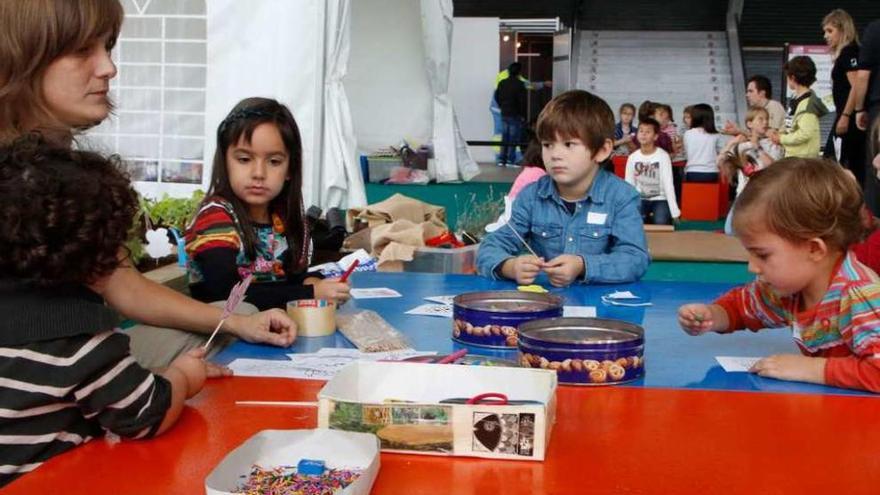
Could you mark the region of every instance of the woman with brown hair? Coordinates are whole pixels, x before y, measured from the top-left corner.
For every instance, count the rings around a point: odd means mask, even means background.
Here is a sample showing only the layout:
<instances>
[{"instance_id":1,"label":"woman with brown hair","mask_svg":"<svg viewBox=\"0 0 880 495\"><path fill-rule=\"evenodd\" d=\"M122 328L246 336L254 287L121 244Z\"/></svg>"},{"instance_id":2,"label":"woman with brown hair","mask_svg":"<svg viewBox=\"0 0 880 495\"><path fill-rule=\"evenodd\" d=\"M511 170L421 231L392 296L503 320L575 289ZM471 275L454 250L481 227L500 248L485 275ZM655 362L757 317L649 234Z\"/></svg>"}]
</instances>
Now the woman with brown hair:
<instances>
[{"instance_id":1,"label":"woman with brown hair","mask_svg":"<svg viewBox=\"0 0 880 495\"><path fill-rule=\"evenodd\" d=\"M101 122L110 114L109 81L117 74L110 53L115 44L123 19L123 8L117 0L0 0L0 145L7 145L22 136L35 132L60 146L71 146L78 132ZM121 261L118 268L90 284L88 288L103 298L113 308L127 317L156 327L142 326L131 332L133 353L141 364L148 367L163 367L185 350L198 346L220 321L221 309L192 299L143 277L128 260L128 253L123 250L119 255ZM223 332L251 342L288 346L295 340L296 326L283 311L275 309L251 315L232 315L222 325Z\"/></svg>"},{"instance_id":2,"label":"woman with brown hair","mask_svg":"<svg viewBox=\"0 0 880 495\"><path fill-rule=\"evenodd\" d=\"M834 63L831 73L832 83L832 94L836 112L835 124L825 145L824 156L830 158L836 158L834 138L841 138L839 162L852 172L860 184L864 184L865 170L864 162L865 154L865 133L854 125L855 96L852 90L852 85L855 81L859 55L859 39L853 20L845 10L835 9L823 18L822 27L825 41L831 49Z\"/></svg>"}]
</instances>

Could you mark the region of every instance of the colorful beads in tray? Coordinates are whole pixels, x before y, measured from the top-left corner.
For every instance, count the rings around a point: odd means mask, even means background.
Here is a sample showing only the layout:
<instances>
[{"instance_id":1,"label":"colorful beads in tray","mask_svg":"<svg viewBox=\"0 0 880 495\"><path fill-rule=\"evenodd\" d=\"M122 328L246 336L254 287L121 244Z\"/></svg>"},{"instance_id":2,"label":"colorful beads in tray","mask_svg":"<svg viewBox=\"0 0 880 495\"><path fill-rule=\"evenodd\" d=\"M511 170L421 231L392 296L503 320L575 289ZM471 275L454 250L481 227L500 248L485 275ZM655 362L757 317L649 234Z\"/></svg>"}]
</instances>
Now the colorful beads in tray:
<instances>
[{"instance_id":1,"label":"colorful beads in tray","mask_svg":"<svg viewBox=\"0 0 880 495\"><path fill-rule=\"evenodd\" d=\"M237 493L244 495L332 495L341 491L351 484L360 476L361 472L356 470L336 469L326 469L323 474L315 475L298 474L293 467L277 467L273 469L265 469L255 465L247 479L238 489Z\"/></svg>"}]
</instances>

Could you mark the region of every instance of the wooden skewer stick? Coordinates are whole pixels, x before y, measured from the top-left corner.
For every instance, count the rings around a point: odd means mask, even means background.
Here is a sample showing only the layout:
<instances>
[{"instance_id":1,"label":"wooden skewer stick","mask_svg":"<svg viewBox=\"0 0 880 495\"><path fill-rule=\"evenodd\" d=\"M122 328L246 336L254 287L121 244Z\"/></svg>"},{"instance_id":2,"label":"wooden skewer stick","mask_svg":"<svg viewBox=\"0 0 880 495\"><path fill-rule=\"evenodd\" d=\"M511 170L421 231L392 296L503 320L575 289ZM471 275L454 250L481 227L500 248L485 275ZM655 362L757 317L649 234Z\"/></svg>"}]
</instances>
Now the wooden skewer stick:
<instances>
[{"instance_id":1,"label":"wooden skewer stick","mask_svg":"<svg viewBox=\"0 0 880 495\"><path fill-rule=\"evenodd\" d=\"M235 404L245 406L268 406L291 407L318 407L318 402L308 401L236 401Z\"/></svg>"},{"instance_id":2,"label":"wooden skewer stick","mask_svg":"<svg viewBox=\"0 0 880 495\"><path fill-rule=\"evenodd\" d=\"M505 224L512 230L515 235L523 245L527 248L529 252L537 258L540 258L536 253L529 245L520 235L513 227L509 222Z\"/></svg>"}]
</instances>

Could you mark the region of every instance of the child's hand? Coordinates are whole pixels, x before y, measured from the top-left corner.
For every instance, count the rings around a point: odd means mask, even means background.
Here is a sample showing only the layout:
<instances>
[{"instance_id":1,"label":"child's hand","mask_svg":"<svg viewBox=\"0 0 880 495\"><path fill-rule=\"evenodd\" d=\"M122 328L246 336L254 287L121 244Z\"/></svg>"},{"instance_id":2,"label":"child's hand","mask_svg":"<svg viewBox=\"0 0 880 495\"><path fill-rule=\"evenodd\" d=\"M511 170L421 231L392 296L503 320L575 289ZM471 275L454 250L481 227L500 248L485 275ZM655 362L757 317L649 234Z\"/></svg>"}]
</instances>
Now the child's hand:
<instances>
[{"instance_id":1,"label":"child's hand","mask_svg":"<svg viewBox=\"0 0 880 495\"><path fill-rule=\"evenodd\" d=\"M544 262L543 258L537 258L532 255L523 255L512 259L513 266L514 278L519 285L528 285L532 284L544 266Z\"/></svg>"},{"instance_id":2,"label":"child's hand","mask_svg":"<svg viewBox=\"0 0 880 495\"><path fill-rule=\"evenodd\" d=\"M736 124L729 120L727 121L726 121L723 127L723 132L726 134L730 135L739 133L739 130Z\"/></svg>"},{"instance_id":3,"label":"child's hand","mask_svg":"<svg viewBox=\"0 0 880 495\"><path fill-rule=\"evenodd\" d=\"M347 282L340 282L338 278L332 279L325 279L317 281L313 285L315 299L335 300L339 304L346 302L350 297L351 284Z\"/></svg>"},{"instance_id":4,"label":"child's hand","mask_svg":"<svg viewBox=\"0 0 880 495\"><path fill-rule=\"evenodd\" d=\"M275 308L248 316L238 315L231 315L224 326L229 325L230 332L248 343L265 343L281 347L288 347L296 340L297 328L296 323L282 310Z\"/></svg>"},{"instance_id":5,"label":"child's hand","mask_svg":"<svg viewBox=\"0 0 880 495\"><path fill-rule=\"evenodd\" d=\"M773 129L771 129L767 131L767 136L774 144L778 145L782 144L780 142L780 137L779 132Z\"/></svg>"},{"instance_id":6,"label":"child's hand","mask_svg":"<svg viewBox=\"0 0 880 495\"><path fill-rule=\"evenodd\" d=\"M548 275L551 284L557 287L565 287L571 284L574 280L585 272L585 266L583 258L577 255L563 254L545 263L543 268Z\"/></svg>"},{"instance_id":7,"label":"child's hand","mask_svg":"<svg viewBox=\"0 0 880 495\"><path fill-rule=\"evenodd\" d=\"M711 331L714 323L712 312L708 304L685 304L678 309L678 321L683 330L690 335L699 335Z\"/></svg>"},{"instance_id":8,"label":"child's hand","mask_svg":"<svg viewBox=\"0 0 880 495\"><path fill-rule=\"evenodd\" d=\"M208 374L206 362L204 359L206 352L205 348L198 347L179 355L168 367L177 369L186 379L187 387L186 396L187 400L197 394L203 387Z\"/></svg>"},{"instance_id":9,"label":"child's hand","mask_svg":"<svg viewBox=\"0 0 880 495\"><path fill-rule=\"evenodd\" d=\"M760 376L789 381L796 381L821 384L825 384L824 377L826 359L792 354L778 354L761 359L754 364L750 371Z\"/></svg>"}]
</instances>

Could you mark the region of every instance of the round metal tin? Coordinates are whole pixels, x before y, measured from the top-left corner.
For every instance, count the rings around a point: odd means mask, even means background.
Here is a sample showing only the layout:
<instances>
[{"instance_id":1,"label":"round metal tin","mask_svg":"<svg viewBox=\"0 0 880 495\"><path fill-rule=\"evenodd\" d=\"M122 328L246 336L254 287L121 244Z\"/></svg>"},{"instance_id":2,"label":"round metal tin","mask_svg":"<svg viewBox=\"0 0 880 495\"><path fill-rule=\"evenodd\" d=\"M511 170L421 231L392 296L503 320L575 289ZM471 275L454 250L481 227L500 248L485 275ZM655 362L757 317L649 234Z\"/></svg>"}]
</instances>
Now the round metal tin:
<instances>
[{"instance_id":1,"label":"round metal tin","mask_svg":"<svg viewBox=\"0 0 880 495\"><path fill-rule=\"evenodd\" d=\"M563 298L557 295L532 293L516 291L483 291L460 294L453 299L453 322L452 335L453 339L464 344L505 349L515 349L517 345L517 328L520 324L536 319L558 317L562 315Z\"/></svg>"},{"instance_id":2,"label":"round metal tin","mask_svg":"<svg viewBox=\"0 0 880 495\"><path fill-rule=\"evenodd\" d=\"M552 369L557 372L560 383L583 385L602 385L622 383L639 378L644 375L644 330L639 326L625 321L593 318L568 318L564 317L530 321L519 326L520 366Z\"/></svg>"}]
</instances>

